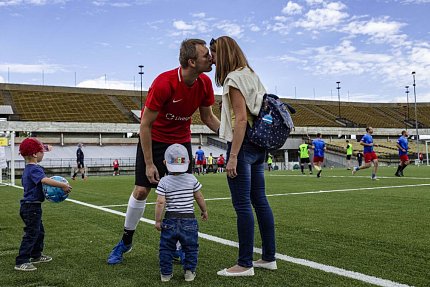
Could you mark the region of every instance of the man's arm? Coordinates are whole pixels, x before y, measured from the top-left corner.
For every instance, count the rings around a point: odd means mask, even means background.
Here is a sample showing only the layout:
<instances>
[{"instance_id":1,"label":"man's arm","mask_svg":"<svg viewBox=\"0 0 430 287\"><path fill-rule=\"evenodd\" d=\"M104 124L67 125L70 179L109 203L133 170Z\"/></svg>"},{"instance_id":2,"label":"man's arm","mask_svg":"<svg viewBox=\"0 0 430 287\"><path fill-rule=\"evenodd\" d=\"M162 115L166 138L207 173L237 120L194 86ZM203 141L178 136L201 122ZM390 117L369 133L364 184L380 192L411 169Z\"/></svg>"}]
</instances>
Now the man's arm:
<instances>
[{"instance_id":1,"label":"man's arm","mask_svg":"<svg viewBox=\"0 0 430 287\"><path fill-rule=\"evenodd\" d=\"M159 179L159 174L157 169L153 162L152 149L152 139L151 132L153 123L156 119L159 111L154 111L146 107L145 108L142 117L140 127L140 138L142 149L144 154L146 169L146 175L148 179L151 183L158 183Z\"/></svg>"},{"instance_id":2,"label":"man's arm","mask_svg":"<svg viewBox=\"0 0 430 287\"><path fill-rule=\"evenodd\" d=\"M161 225L162 215L165 205L165 196L159 195L157 197L155 212L155 228L159 231L161 231Z\"/></svg>"},{"instance_id":3,"label":"man's arm","mask_svg":"<svg viewBox=\"0 0 430 287\"><path fill-rule=\"evenodd\" d=\"M217 132L220 126L220 122L218 118L213 114L212 108L211 106L207 107L201 106L199 108L200 115L202 122L208 126L212 131Z\"/></svg>"}]
</instances>

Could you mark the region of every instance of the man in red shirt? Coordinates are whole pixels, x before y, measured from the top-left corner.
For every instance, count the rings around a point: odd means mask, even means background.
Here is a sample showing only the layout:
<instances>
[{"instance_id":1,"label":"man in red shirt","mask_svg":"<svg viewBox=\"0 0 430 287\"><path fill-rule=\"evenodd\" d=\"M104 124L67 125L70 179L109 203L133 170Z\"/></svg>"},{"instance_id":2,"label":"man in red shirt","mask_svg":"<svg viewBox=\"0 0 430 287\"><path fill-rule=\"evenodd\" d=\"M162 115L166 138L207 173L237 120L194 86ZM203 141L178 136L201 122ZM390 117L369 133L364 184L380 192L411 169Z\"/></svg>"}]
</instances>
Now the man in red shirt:
<instances>
[{"instance_id":1,"label":"man in red shirt","mask_svg":"<svg viewBox=\"0 0 430 287\"><path fill-rule=\"evenodd\" d=\"M212 130L216 132L219 128L220 122L211 110L215 100L211 80L203 73L212 71L212 60L205 41L198 39L189 39L182 42L179 55L180 67L160 74L154 81L149 89L147 98L141 116L140 137L137 149L135 179L135 186L128 203L122 239L113 249L108 258L108 264L117 264L122 262L124 253L129 252L132 247L132 238L138 223L144 212L146 204L146 199L151 189L156 187L161 177L168 173L163 163L165 150L173 143L178 143L183 145L187 148L190 158L192 158L191 143L191 118L194 112L199 109L201 120ZM187 172L191 173L191 164Z\"/></svg>"}]
</instances>

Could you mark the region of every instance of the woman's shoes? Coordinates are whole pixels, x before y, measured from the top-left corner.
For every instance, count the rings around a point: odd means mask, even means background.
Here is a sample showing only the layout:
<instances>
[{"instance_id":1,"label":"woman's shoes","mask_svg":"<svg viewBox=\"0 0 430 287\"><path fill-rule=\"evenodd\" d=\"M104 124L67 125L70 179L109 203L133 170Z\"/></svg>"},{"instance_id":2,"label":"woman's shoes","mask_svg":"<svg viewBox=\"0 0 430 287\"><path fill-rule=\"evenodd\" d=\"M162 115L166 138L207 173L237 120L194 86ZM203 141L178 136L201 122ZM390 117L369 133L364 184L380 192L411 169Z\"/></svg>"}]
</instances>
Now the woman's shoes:
<instances>
[{"instance_id":1,"label":"woman's shoes","mask_svg":"<svg viewBox=\"0 0 430 287\"><path fill-rule=\"evenodd\" d=\"M254 268L252 267L244 271L238 272L230 272L226 269L221 270L217 272L217 275L231 277L248 276L254 276Z\"/></svg>"},{"instance_id":2,"label":"woman's shoes","mask_svg":"<svg viewBox=\"0 0 430 287\"><path fill-rule=\"evenodd\" d=\"M270 262L264 261L260 259L261 260L253 261L253 266L257 268L262 268L270 270L277 270L277 265L276 261L272 261Z\"/></svg>"}]
</instances>

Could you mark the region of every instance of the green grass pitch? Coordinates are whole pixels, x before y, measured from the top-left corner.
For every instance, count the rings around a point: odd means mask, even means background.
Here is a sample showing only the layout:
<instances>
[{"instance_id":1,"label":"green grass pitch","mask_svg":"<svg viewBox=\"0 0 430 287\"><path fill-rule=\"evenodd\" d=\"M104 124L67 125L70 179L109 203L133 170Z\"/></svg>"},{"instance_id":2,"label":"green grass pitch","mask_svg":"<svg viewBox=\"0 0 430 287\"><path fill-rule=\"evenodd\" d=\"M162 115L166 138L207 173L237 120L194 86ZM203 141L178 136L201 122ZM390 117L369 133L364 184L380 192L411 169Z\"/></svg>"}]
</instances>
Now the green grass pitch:
<instances>
[{"instance_id":1,"label":"green grass pitch","mask_svg":"<svg viewBox=\"0 0 430 287\"><path fill-rule=\"evenodd\" d=\"M349 171L342 169L324 169L320 179L313 175L301 175L299 171L280 171L266 172L266 192L275 216L277 251L282 257L278 262L278 271L255 269L255 277L235 278L218 277L216 271L234 265L238 251L236 247L201 238L197 276L194 282L185 282L180 265L174 265L174 277L165 286L335 286L376 286L363 279L367 276L392 282L393 286L430 286L430 168L411 166L404 170L405 178L394 177L395 167L382 167L379 172L380 181L370 180L370 170L359 171L354 177ZM109 266L106 262L109 252L121 237L124 220L124 216L93 207L100 207L124 213L134 182L134 177L127 176L112 177L91 177L86 181L71 181L73 190L69 198L89 205L84 205L69 201L57 204L47 202L43 203L43 219L46 231L44 253L53 257L53 262L38 265L38 270L34 272L20 272L13 269L21 238L23 224L19 216L19 200L22 196L22 189L0 185L0 286L160 286L158 259L159 232L151 224L140 222L134 237L134 247L132 252L125 255L123 263L116 266ZM202 184L209 211L209 219L206 223L199 220L200 232L237 243L236 220L224 174L209 174L198 177ZM291 262L290 258L303 259L326 267L330 270L340 268L358 275L356 279ZM148 204L143 217L154 220L154 205ZM256 222L255 247L262 247ZM155 191L148 198L149 203L155 201Z\"/></svg>"}]
</instances>

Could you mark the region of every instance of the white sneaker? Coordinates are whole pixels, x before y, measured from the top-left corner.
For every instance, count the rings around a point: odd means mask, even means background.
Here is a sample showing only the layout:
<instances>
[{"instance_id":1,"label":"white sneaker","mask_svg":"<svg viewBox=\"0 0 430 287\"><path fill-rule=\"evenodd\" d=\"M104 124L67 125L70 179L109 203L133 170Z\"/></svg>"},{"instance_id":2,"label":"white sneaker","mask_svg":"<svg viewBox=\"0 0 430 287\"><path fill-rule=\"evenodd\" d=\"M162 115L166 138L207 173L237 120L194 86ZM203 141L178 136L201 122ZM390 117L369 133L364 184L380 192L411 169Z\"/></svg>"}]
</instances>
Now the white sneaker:
<instances>
[{"instance_id":1,"label":"white sneaker","mask_svg":"<svg viewBox=\"0 0 430 287\"><path fill-rule=\"evenodd\" d=\"M277 270L277 265L276 261L268 262L261 260L257 260L259 261L253 261L253 266L257 268L262 268L272 270Z\"/></svg>"},{"instance_id":2,"label":"white sneaker","mask_svg":"<svg viewBox=\"0 0 430 287\"><path fill-rule=\"evenodd\" d=\"M173 276L173 274L167 275L165 275L161 274L161 281L164 282L169 282L170 280Z\"/></svg>"},{"instance_id":3,"label":"white sneaker","mask_svg":"<svg viewBox=\"0 0 430 287\"><path fill-rule=\"evenodd\" d=\"M184 275L185 281L189 282L194 280L196 276L196 273L191 271L192 270L186 270L185 274Z\"/></svg>"},{"instance_id":4,"label":"white sneaker","mask_svg":"<svg viewBox=\"0 0 430 287\"><path fill-rule=\"evenodd\" d=\"M38 269L31 263L29 261L28 263L24 263L19 265L15 265L14 269L20 271L34 271Z\"/></svg>"},{"instance_id":5,"label":"white sneaker","mask_svg":"<svg viewBox=\"0 0 430 287\"><path fill-rule=\"evenodd\" d=\"M52 261L52 257L45 255L42 254L39 258L31 258L30 261L32 264L44 263Z\"/></svg>"}]
</instances>

